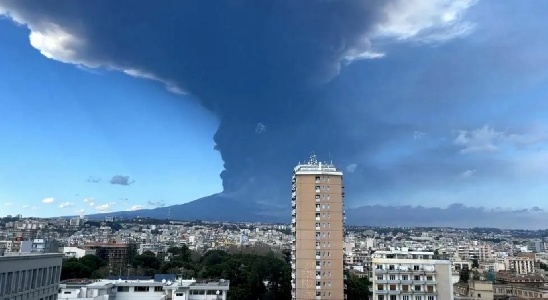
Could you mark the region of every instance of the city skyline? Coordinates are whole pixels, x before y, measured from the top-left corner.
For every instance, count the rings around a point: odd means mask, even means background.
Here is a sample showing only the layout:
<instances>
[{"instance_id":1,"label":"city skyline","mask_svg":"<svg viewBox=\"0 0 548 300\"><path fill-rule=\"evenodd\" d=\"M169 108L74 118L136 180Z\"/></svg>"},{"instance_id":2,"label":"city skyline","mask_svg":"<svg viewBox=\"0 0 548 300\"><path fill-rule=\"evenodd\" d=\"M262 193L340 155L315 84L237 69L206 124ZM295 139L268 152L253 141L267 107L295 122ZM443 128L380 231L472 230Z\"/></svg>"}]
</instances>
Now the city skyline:
<instances>
[{"instance_id":1,"label":"city skyline","mask_svg":"<svg viewBox=\"0 0 548 300\"><path fill-rule=\"evenodd\" d=\"M544 179L548 173L548 109L544 87L548 79L548 38L542 34L546 9L540 1L509 1L501 4L485 1L414 1L386 5L365 1L316 2L296 5L284 0L275 5L203 1L169 2L151 9L146 2L135 2L131 12L122 4L97 1L92 3L4 1L0 5L0 28L4 41L0 46L0 112L4 116L0 132L0 211L5 214L43 217L147 209L184 203L218 193L241 201L267 203L273 207L290 206L286 177L290 168L313 151L323 160L332 159L345 174L347 207L379 205L386 206L452 207L454 203L489 209L544 211L548 188ZM96 13L111 21L98 23ZM327 142L325 134L336 138Z\"/></svg>"}]
</instances>

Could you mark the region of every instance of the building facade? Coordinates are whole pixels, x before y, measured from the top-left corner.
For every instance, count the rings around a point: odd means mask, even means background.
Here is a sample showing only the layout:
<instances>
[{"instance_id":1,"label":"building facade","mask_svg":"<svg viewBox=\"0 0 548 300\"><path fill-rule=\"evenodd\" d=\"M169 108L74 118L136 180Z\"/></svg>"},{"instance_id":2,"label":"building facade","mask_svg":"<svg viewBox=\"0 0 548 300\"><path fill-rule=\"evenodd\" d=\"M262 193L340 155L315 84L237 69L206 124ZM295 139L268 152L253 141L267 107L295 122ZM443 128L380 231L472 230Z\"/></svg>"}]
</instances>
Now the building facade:
<instances>
[{"instance_id":1,"label":"building facade","mask_svg":"<svg viewBox=\"0 0 548 300\"><path fill-rule=\"evenodd\" d=\"M59 289L58 300L78 299L95 300L107 300L111 299L122 300L165 300L169 299L174 300L226 300L229 289L229 280L224 280L205 282L196 282L196 280L184 280L180 279L175 281L133 280L101 280L93 282L73 283L69 283L61 284Z\"/></svg>"},{"instance_id":2,"label":"building facade","mask_svg":"<svg viewBox=\"0 0 548 300\"><path fill-rule=\"evenodd\" d=\"M376 251L372 256L372 282L373 300L449 300L453 299L453 289L451 265L450 261L446 260L433 260L434 252L427 252L409 251L405 248L400 249L392 249L388 251Z\"/></svg>"},{"instance_id":3,"label":"building facade","mask_svg":"<svg viewBox=\"0 0 548 300\"><path fill-rule=\"evenodd\" d=\"M22 299L32 299L55 300L57 299L59 281L60 279L61 269L63 254L19 254L13 253L9 255L0 256L0 299L7 299L11 300Z\"/></svg>"},{"instance_id":4,"label":"building facade","mask_svg":"<svg viewBox=\"0 0 548 300\"><path fill-rule=\"evenodd\" d=\"M294 169L292 181L292 232L293 236L292 245L292 299L302 300L317 299L345 299L343 264L344 260L343 241L343 223L344 219L343 196L343 174L333 164L318 162L313 155L308 163L297 165Z\"/></svg>"}]
</instances>

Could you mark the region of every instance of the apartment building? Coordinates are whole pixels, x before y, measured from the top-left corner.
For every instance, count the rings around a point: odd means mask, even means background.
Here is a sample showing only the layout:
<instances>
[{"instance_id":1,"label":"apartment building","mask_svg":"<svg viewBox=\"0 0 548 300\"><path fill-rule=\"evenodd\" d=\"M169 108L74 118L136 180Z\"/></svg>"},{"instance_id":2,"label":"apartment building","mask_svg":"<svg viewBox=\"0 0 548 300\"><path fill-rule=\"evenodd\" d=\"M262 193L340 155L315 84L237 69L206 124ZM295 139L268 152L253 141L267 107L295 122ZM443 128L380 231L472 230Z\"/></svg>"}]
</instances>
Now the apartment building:
<instances>
[{"instance_id":1,"label":"apartment building","mask_svg":"<svg viewBox=\"0 0 548 300\"><path fill-rule=\"evenodd\" d=\"M392 248L391 250L383 251L377 251L372 254L372 282L373 300L448 300L453 299L453 289L451 265L450 261L433 259L434 253L432 252L410 251L406 248Z\"/></svg>"},{"instance_id":2,"label":"apartment building","mask_svg":"<svg viewBox=\"0 0 548 300\"><path fill-rule=\"evenodd\" d=\"M58 287L60 277L63 254L23 253L12 253L0 256L0 299L7 299L11 300L22 299L35 299L52 300L57 299Z\"/></svg>"},{"instance_id":3,"label":"apartment building","mask_svg":"<svg viewBox=\"0 0 548 300\"><path fill-rule=\"evenodd\" d=\"M342 173L333 164L318 162L314 154L307 163L296 165L292 180L292 263L292 299L304 300L315 299L345 299L344 287L343 258L343 222L344 218Z\"/></svg>"},{"instance_id":4,"label":"apartment building","mask_svg":"<svg viewBox=\"0 0 548 300\"><path fill-rule=\"evenodd\" d=\"M521 257L517 256L519 257L507 257L505 260L505 264L506 270L509 270L517 274L523 275L527 274L531 274L535 272L535 259L530 257L524 257L526 256Z\"/></svg>"}]
</instances>

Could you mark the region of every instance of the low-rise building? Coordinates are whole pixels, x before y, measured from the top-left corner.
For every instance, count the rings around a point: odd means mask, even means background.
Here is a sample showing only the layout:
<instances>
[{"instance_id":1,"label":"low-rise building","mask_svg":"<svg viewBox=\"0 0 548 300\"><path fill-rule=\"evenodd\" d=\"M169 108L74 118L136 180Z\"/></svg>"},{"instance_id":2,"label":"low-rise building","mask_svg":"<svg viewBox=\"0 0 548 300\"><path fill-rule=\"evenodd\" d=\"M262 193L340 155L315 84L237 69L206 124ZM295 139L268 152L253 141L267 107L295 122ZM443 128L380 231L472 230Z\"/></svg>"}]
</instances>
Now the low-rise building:
<instances>
[{"instance_id":1,"label":"low-rise building","mask_svg":"<svg viewBox=\"0 0 548 300\"><path fill-rule=\"evenodd\" d=\"M229 281L225 280L204 282L198 282L195 280L186 280L180 279L172 281L162 280L163 281L147 280L120 280L101 280L93 282L89 281L64 283L60 285L58 300L78 299L95 300L107 300L111 299L122 300L164 300L168 299L177 300L226 300L229 289Z\"/></svg>"},{"instance_id":2,"label":"low-rise building","mask_svg":"<svg viewBox=\"0 0 548 300\"><path fill-rule=\"evenodd\" d=\"M60 278L63 254L21 253L11 253L0 256L0 299L37 299L52 300L56 299L58 291L58 286Z\"/></svg>"}]
</instances>

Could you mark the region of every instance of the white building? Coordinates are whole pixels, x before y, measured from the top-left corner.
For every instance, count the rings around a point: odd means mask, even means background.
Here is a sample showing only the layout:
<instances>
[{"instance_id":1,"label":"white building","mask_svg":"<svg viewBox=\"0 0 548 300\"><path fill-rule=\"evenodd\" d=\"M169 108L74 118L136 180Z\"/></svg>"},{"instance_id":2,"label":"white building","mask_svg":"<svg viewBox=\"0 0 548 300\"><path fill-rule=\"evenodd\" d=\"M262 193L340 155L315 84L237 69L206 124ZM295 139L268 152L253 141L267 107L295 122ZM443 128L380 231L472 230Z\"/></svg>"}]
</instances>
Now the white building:
<instances>
[{"instance_id":1,"label":"white building","mask_svg":"<svg viewBox=\"0 0 548 300\"><path fill-rule=\"evenodd\" d=\"M63 247L61 252L65 255L66 258L76 258L78 259L86 255L95 255L97 250L93 249L84 249L77 247Z\"/></svg>"},{"instance_id":2,"label":"white building","mask_svg":"<svg viewBox=\"0 0 548 300\"><path fill-rule=\"evenodd\" d=\"M229 281L225 280L214 282L199 283L194 280L182 280L180 279L173 282L164 280L160 282L152 280L102 280L94 282L74 283L61 284L57 300L79 299L94 300L165 300L169 299L176 300L226 300L229 287Z\"/></svg>"},{"instance_id":3,"label":"white building","mask_svg":"<svg viewBox=\"0 0 548 300\"><path fill-rule=\"evenodd\" d=\"M433 259L434 252L429 252L409 251L405 248L397 249L393 248L388 251L377 251L372 254L372 282L373 300L449 300L453 299L453 289L451 265L450 261L446 260L437 260Z\"/></svg>"}]
</instances>

